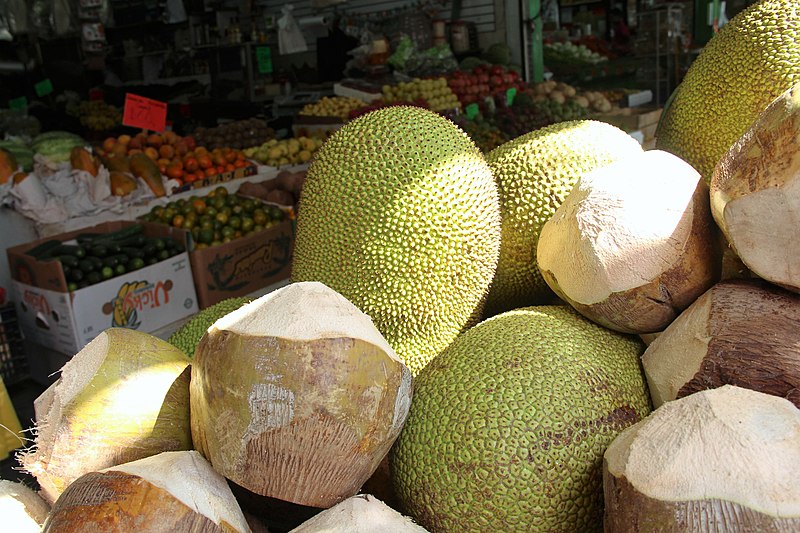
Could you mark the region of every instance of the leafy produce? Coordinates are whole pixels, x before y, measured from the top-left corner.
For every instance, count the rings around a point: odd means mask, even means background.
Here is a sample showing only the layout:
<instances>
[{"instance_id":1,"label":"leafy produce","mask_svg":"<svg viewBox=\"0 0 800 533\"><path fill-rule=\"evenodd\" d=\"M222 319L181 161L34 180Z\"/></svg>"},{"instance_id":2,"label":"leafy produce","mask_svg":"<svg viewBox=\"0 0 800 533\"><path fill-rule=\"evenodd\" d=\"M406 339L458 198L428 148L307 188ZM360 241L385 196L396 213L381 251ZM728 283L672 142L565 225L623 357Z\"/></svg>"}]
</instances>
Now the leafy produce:
<instances>
[{"instance_id":1,"label":"leafy produce","mask_svg":"<svg viewBox=\"0 0 800 533\"><path fill-rule=\"evenodd\" d=\"M58 499L44 525L43 532L70 531L102 531L111 532L146 531L222 531L247 533L251 531L244 515L225 479L195 450L166 452L85 474L73 482Z\"/></svg>"},{"instance_id":2,"label":"leafy produce","mask_svg":"<svg viewBox=\"0 0 800 533\"><path fill-rule=\"evenodd\" d=\"M723 281L715 285L698 298L667 327L648 347L642 359L654 405L658 407L666 402L703 390L729 384L750 389L788 399L800 408L800 338L799 322L800 296L757 279Z\"/></svg>"},{"instance_id":3,"label":"leafy produce","mask_svg":"<svg viewBox=\"0 0 800 533\"><path fill-rule=\"evenodd\" d=\"M236 310L252 300L246 297L233 297L221 301L202 310L196 314L188 321L177 329L166 341L180 349L189 357L194 357L195 350L201 339L211 325L227 314Z\"/></svg>"},{"instance_id":4,"label":"leafy produce","mask_svg":"<svg viewBox=\"0 0 800 533\"><path fill-rule=\"evenodd\" d=\"M275 138L275 131L269 126L265 120L257 118L251 118L231 122L212 127L198 127L193 134L197 145L205 147L209 150L227 147L237 149L241 149L262 144L267 141Z\"/></svg>"},{"instance_id":5,"label":"leafy produce","mask_svg":"<svg viewBox=\"0 0 800 533\"><path fill-rule=\"evenodd\" d=\"M800 215L794 192L798 178L796 158L799 152L797 140L800 133L800 82L771 103L737 142L732 145L717 164L711 178L711 212L731 248L746 267L760 277L795 292L800 292L800 273L795 269L800 256L800 240L793 224L788 222Z\"/></svg>"},{"instance_id":6,"label":"leafy produce","mask_svg":"<svg viewBox=\"0 0 800 533\"><path fill-rule=\"evenodd\" d=\"M604 515L600 459L607 445L624 429L648 415L651 408L639 359L644 347L639 341L596 325L566 306L544 306L516 310L488 319L462 334L419 373L414 383L414 397L409 418L390 456L392 479L404 509L430 531L588 531L597 529Z\"/></svg>"},{"instance_id":7,"label":"leafy produce","mask_svg":"<svg viewBox=\"0 0 800 533\"><path fill-rule=\"evenodd\" d=\"M708 187L695 169L676 156L660 150L650 150L633 154L582 175L563 202L541 229L536 252L536 262L546 283L556 294L586 317L608 328L625 333L644 333L661 331L671 323L679 313L720 279L721 251L717 245L717 231L710 213Z\"/></svg>"},{"instance_id":8,"label":"leafy produce","mask_svg":"<svg viewBox=\"0 0 800 533\"><path fill-rule=\"evenodd\" d=\"M23 467L38 480L43 498L52 505L69 484L86 473L167 451L186 450L192 446L189 421L189 359L178 349L152 335L128 328L109 328L101 333L68 361L63 367L59 378L34 403L38 428L34 446L21 457Z\"/></svg>"},{"instance_id":9,"label":"leafy produce","mask_svg":"<svg viewBox=\"0 0 800 533\"><path fill-rule=\"evenodd\" d=\"M545 62L573 64L587 64L592 65L608 61L609 58L592 50L584 44L576 44L569 41L558 41L560 42L545 43L543 48Z\"/></svg>"},{"instance_id":10,"label":"leafy produce","mask_svg":"<svg viewBox=\"0 0 800 533\"><path fill-rule=\"evenodd\" d=\"M204 196L194 196L174 200L162 205L155 206L142 218L146 221L159 223L189 230L194 241L195 250L223 244L265 229L279 223L287 218L286 212L276 205L269 205L252 198L247 198L229 193L225 187L219 186Z\"/></svg>"},{"instance_id":11,"label":"leafy produce","mask_svg":"<svg viewBox=\"0 0 800 533\"><path fill-rule=\"evenodd\" d=\"M258 147L254 147L243 150L245 155L267 166L278 167L301 164L309 162L322 144L324 140L314 137L301 136L296 138L283 139L279 140L274 139L267 142Z\"/></svg>"},{"instance_id":12,"label":"leafy produce","mask_svg":"<svg viewBox=\"0 0 800 533\"><path fill-rule=\"evenodd\" d=\"M606 498L605 530L611 533L659 529L667 531L707 531L712 523L720 531L796 531L800 526L800 483L800 411L786 399L726 384L721 388L699 392L663 405L644 420L622 432L606 450L603 462L603 481Z\"/></svg>"},{"instance_id":13,"label":"leafy produce","mask_svg":"<svg viewBox=\"0 0 800 533\"><path fill-rule=\"evenodd\" d=\"M198 450L210 461L214 469L238 485L257 494L308 506L329 507L356 493L388 451L403 426L411 401L411 374L367 316L345 298L320 282L293 283L259 298L216 321L206 332L195 352L190 390L193 441Z\"/></svg>"},{"instance_id":14,"label":"leafy produce","mask_svg":"<svg viewBox=\"0 0 800 533\"><path fill-rule=\"evenodd\" d=\"M559 123L530 132L499 147L488 154L487 160L499 184L502 219L502 244L497 272L488 295L486 316L519 307L542 303L553 294L542 277L536 261L536 249L541 229L561 204L582 174L629 156L641 153L642 149L638 142L619 128L599 121L584 120Z\"/></svg>"},{"instance_id":15,"label":"leafy produce","mask_svg":"<svg viewBox=\"0 0 800 533\"><path fill-rule=\"evenodd\" d=\"M464 132L448 120L431 111L411 106L379 109L347 123L323 144L310 166L301 192L292 274L293 281L321 281L351 301L369 315L403 361L415 374L479 317L487 289L495 271L500 244L500 212L496 182L480 151Z\"/></svg>"},{"instance_id":16,"label":"leafy produce","mask_svg":"<svg viewBox=\"0 0 800 533\"><path fill-rule=\"evenodd\" d=\"M691 65L665 109L656 133L656 147L676 154L697 169L708 182L716 165L733 143L739 139L768 105L800 79L800 10L795 0L762 0L738 13L714 35Z\"/></svg>"},{"instance_id":17,"label":"leafy produce","mask_svg":"<svg viewBox=\"0 0 800 533\"><path fill-rule=\"evenodd\" d=\"M363 106L365 102L357 98L338 96L331 97L325 96L316 102L307 104L298 112L299 115L306 116L329 117L336 117L345 120L353 110Z\"/></svg>"}]
</instances>

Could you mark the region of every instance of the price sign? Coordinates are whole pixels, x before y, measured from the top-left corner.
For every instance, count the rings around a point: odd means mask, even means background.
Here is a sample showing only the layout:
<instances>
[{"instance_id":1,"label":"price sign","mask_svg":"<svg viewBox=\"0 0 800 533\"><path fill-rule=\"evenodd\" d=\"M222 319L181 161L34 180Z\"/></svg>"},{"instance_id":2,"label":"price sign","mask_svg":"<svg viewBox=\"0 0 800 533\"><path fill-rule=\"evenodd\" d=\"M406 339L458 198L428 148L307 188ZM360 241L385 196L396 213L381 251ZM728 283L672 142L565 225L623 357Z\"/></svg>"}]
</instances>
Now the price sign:
<instances>
[{"instance_id":1,"label":"price sign","mask_svg":"<svg viewBox=\"0 0 800 533\"><path fill-rule=\"evenodd\" d=\"M166 129L167 104L166 103L129 93L126 94L122 121L123 125L160 132Z\"/></svg>"},{"instance_id":2,"label":"price sign","mask_svg":"<svg viewBox=\"0 0 800 533\"><path fill-rule=\"evenodd\" d=\"M28 106L27 96L22 96L9 100L8 103L10 109L19 110L26 110Z\"/></svg>"},{"instance_id":3,"label":"price sign","mask_svg":"<svg viewBox=\"0 0 800 533\"><path fill-rule=\"evenodd\" d=\"M510 88L506 91L506 102L509 107L513 104L515 97L517 93L517 88L514 87Z\"/></svg>"},{"instance_id":4,"label":"price sign","mask_svg":"<svg viewBox=\"0 0 800 533\"><path fill-rule=\"evenodd\" d=\"M271 51L270 47L266 46L260 46L256 47L256 51L257 65L259 73L265 74L273 72L273 68L271 55Z\"/></svg>"},{"instance_id":5,"label":"price sign","mask_svg":"<svg viewBox=\"0 0 800 533\"><path fill-rule=\"evenodd\" d=\"M473 120L478 116L479 112L479 106L475 103L471 103L466 106L465 111L468 119Z\"/></svg>"},{"instance_id":6,"label":"price sign","mask_svg":"<svg viewBox=\"0 0 800 533\"><path fill-rule=\"evenodd\" d=\"M52 93L54 89L51 80L47 78L35 84L34 88L37 96L42 97Z\"/></svg>"}]
</instances>

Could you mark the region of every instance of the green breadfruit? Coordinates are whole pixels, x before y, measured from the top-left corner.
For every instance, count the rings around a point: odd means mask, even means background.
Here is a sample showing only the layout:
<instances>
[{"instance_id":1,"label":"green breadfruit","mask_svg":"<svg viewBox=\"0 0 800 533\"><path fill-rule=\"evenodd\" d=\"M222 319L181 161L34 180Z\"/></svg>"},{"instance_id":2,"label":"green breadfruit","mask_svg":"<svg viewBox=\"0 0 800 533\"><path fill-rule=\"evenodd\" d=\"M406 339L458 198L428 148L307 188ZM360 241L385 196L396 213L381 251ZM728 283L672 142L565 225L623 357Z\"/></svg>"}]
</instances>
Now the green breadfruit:
<instances>
[{"instance_id":1,"label":"green breadfruit","mask_svg":"<svg viewBox=\"0 0 800 533\"><path fill-rule=\"evenodd\" d=\"M709 181L716 165L729 148L748 130L759 114L776 98L800 80L800 4L795 0L763 0L736 14L707 44L688 70L683 80L671 97L656 131L656 147L673 153L689 163Z\"/></svg>"},{"instance_id":2,"label":"green breadfruit","mask_svg":"<svg viewBox=\"0 0 800 533\"><path fill-rule=\"evenodd\" d=\"M194 356L195 350L203 335L211 325L220 318L250 302L252 299L245 297L233 297L221 301L202 310L195 315L172 334L166 341L181 350L190 357Z\"/></svg>"},{"instance_id":3,"label":"green breadfruit","mask_svg":"<svg viewBox=\"0 0 800 533\"><path fill-rule=\"evenodd\" d=\"M606 448L620 432L647 416L651 410L648 388L639 360L645 346L638 338L617 333L589 321L567 306L545 306L520 309L495 316L466 331L419 373L414 382L414 397L408 419L389 456L393 484L403 510L429 531L488 532L602 531L603 513L602 457Z\"/></svg>"},{"instance_id":4,"label":"green breadfruit","mask_svg":"<svg viewBox=\"0 0 800 533\"><path fill-rule=\"evenodd\" d=\"M500 210L496 183L483 156L472 140L452 122L430 110L409 106L395 106L370 112L344 125L324 143L307 171L298 210L292 281L320 281L344 296L368 315L414 375L480 316L484 299L496 267L500 244Z\"/></svg>"}]
</instances>

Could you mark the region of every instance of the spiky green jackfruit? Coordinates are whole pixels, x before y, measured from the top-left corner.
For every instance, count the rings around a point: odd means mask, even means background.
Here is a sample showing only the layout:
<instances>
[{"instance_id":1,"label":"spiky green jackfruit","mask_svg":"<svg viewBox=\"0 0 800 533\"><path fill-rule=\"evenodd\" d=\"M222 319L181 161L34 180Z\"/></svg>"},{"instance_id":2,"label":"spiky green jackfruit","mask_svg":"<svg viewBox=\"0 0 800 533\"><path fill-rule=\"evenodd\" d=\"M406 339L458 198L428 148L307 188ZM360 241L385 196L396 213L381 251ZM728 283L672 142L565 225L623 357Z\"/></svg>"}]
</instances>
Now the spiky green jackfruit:
<instances>
[{"instance_id":1,"label":"spiky green jackfruit","mask_svg":"<svg viewBox=\"0 0 800 533\"><path fill-rule=\"evenodd\" d=\"M673 153L689 163L709 181L716 165L732 144L740 138L769 103L800 80L800 4L795 0L763 0L740 12L710 40L688 70L683 80L671 97L656 131L656 147Z\"/></svg>"},{"instance_id":2,"label":"spiky green jackfruit","mask_svg":"<svg viewBox=\"0 0 800 533\"><path fill-rule=\"evenodd\" d=\"M606 123L588 120L562 122L530 132L498 147L487 155L487 160L497 180L500 192L502 224L502 243L497 272L489 293L485 313L486 317L520 307L545 303L554 296L539 272L536 257L536 249L541 228L552 216L582 174L619 160L629 155L641 153L642 149L638 142L619 128Z\"/></svg>"},{"instance_id":3,"label":"spiky green jackfruit","mask_svg":"<svg viewBox=\"0 0 800 533\"><path fill-rule=\"evenodd\" d=\"M349 122L326 141L309 167L299 206L292 275L292 281L319 281L334 289L366 313L414 375L479 317L482 305L495 270L500 246L500 213L497 187L482 153L462 130L440 115L418 107L400 106L376 110Z\"/></svg>"},{"instance_id":4,"label":"spiky green jackfruit","mask_svg":"<svg viewBox=\"0 0 800 533\"><path fill-rule=\"evenodd\" d=\"M405 512L430 531L486 532L491 531L602 531L603 501L601 466L603 452L618 433L648 415L651 409L647 386L639 359L645 348L639 340L596 325L567 306L540 306L511 311L491 318L465 332L416 376L414 397L408 419L389 456L393 484Z\"/></svg>"},{"instance_id":5,"label":"spiky green jackfruit","mask_svg":"<svg viewBox=\"0 0 800 533\"><path fill-rule=\"evenodd\" d=\"M181 350L190 357L194 356L195 350L203 335L212 324L222 317L251 301L251 299L246 297L234 297L223 300L204 309L199 312L188 321L176 330L167 340L171 344Z\"/></svg>"}]
</instances>

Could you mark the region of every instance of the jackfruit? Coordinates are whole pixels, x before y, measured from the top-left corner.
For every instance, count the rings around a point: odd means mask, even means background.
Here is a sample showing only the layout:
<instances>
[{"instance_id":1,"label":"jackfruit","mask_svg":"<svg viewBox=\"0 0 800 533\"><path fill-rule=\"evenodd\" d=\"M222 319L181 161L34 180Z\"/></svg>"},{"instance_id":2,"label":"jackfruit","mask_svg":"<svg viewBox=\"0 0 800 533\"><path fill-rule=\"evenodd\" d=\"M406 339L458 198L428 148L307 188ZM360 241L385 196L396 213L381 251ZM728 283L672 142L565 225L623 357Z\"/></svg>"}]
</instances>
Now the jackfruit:
<instances>
[{"instance_id":1,"label":"jackfruit","mask_svg":"<svg viewBox=\"0 0 800 533\"><path fill-rule=\"evenodd\" d=\"M430 110L409 106L397 106L369 112L344 125L325 142L312 161L303 186L298 210L292 281L320 281L344 296L368 315L414 375L464 330L476 323L497 263L500 244L500 208L496 184L486 161L472 140L452 122Z\"/></svg>"},{"instance_id":2,"label":"jackfruit","mask_svg":"<svg viewBox=\"0 0 800 533\"><path fill-rule=\"evenodd\" d=\"M709 181L715 166L732 144L742 136L768 104L800 79L800 4L795 0L765 0L756 3L736 15L710 40L688 70L683 80L670 98L656 131L656 147L673 153L689 163Z\"/></svg>"},{"instance_id":3,"label":"jackfruit","mask_svg":"<svg viewBox=\"0 0 800 533\"><path fill-rule=\"evenodd\" d=\"M195 350L202 337L210 326L219 319L247 303L252 299L245 297L234 297L225 299L202 310L196 314L188 321L176 330L166 341L178 348L190 357L194 357Z\"/></svg>"},{"instance_id":4,"label":"jackfruit","mask_svg":"<svg viewBox=\"0 0 800 533\"><path fill-rule=\"evenodd\" d=\"M647 386L639 359L645 347L638 339L596 325L567 306L544 306L519 309L492 317L465 332L419 373L414 384L414 397L408 419L389 456L392 481L404 511L429 531L602 531L603 499L601 460L606 447L623 430L647 416L651 410Z\"/></svg>"},{"instance_id":5,"label":"jackfruit","mask_svg":"<svg viewBox=\"0 0 800 533\"><path fill-rule=\"evenodd\" d=\"M490 290L486 306L485 317L520 307L545 303L554 296L539 272L536 257L536 249L541 228L552 216L582 174L643 151L638 142L622 130L610 124L589 120L561 122L527 133L492 150L486 157L498 183L500 192L502 227L501 251L496 275Z\"/></svg>"}]
</instances>

